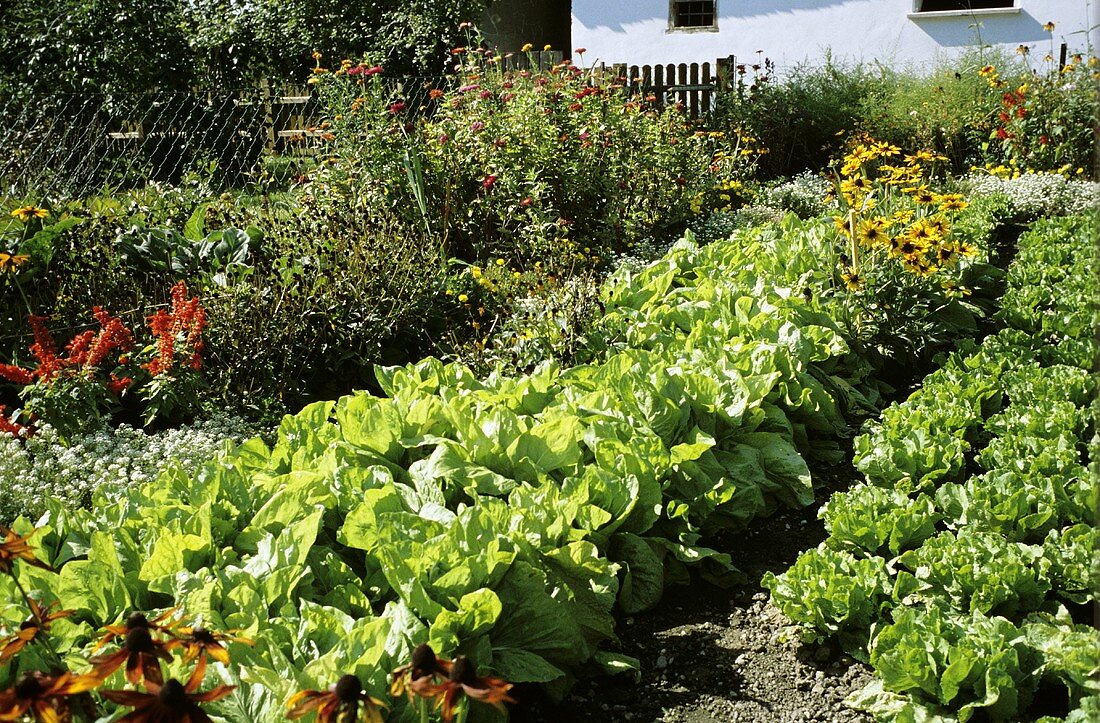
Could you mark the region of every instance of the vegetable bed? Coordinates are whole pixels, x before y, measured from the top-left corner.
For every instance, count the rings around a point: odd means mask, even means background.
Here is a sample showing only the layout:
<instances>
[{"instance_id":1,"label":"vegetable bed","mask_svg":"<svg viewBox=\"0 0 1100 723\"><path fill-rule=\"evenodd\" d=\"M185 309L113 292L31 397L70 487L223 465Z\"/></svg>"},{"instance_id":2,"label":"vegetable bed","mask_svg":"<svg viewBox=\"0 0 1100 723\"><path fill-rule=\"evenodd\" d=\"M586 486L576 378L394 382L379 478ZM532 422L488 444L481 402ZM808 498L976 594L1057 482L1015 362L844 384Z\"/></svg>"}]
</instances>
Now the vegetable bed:
<instances>
[{"instance_id":1,"label":"vegetable bed","mask_svg":"<svg viewBox=\"0 0 1100 723\"><path fill-rule=\"evenodd\" d=\"M443 655L465 654L481 669L516 683L543 683L551 695L563 693L583 664L630 672L638 661L600 649L614 637L612 610L633 614L657 603L665 584L684 579L690 566L713 580L737 575L728 557L700 544L705 534L742 525L781 506L804 507L814 500L808 459L837 459L834 437L846 427L838 404L866 404L841 356L848 350L832 318L791 286L818 267L808 245L827 242L820 224L801 236L807 247L795 263L782 257L793 248L780 235L750 236L701 248L686 240L644 271L612 278L606 291L607 351L594 363L563 370L549 363L524 376L477 379L465 366L431 361L378 371L387 398L358 394L312 406L284 420L272 447L257 438L233 448L193 477L177 469L122 501L99 495L89 511L52 504L33 541L57 573L24 565L15 567L20 584L76 613L53 623L52 638L71 668L80 672L101 628L139 610L150 612L175 606L210 629L233 630L256 644L226 643L233 664L209 669L237 689L209 709L229 721L280 721L295 689L324 689L345 674L357 675L371 696L385 697L390 671L405 663L414 646L426 642ZM1 686L48 663L37 648L30 648L2 673ZM1 578L4 621L16 624L25 614L12 579ZM393 717L414 715L398 698ZM493 715L489 707L472 706L474 715ZM32 527L20 519L15 530L25 535ZM183 679L178 660L167 673Z\"/></svg>"},{"instance_id":2,"label":"vegetable bed","mask_svg":"<svg viewBox=\"0 0 1100 723\"><path fill-rule=\"evenodd\" d=\"M855 443L855 463L867 482L834 496L821 512L830 535L820 546L803 554L785 574L764 576L774 604L799 626L805 640L835 637L852 656L870 663L879 679L848 701L884 721L1002 720L1087 721L1100 716L1100 632L1088 624L1096 597L1095 377L1091 373L1096 358L1094 217L1041 220L1022 236L999 314L1005 327L980 345L961 348L906 401L887 408Z\"/></svg>"}]
</instances>

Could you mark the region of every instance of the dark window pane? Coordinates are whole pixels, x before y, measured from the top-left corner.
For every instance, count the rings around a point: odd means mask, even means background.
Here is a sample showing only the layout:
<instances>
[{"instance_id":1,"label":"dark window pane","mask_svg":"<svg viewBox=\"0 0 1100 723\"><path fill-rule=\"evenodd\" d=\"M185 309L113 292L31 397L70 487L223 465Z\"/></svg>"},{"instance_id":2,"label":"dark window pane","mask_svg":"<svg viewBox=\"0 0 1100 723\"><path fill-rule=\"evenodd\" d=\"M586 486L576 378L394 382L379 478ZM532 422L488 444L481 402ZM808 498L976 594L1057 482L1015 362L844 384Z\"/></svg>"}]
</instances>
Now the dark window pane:
<instances>
[{"instance_id":1,"label":"dark window pane","mask_svg":"<svg viewBox=\"0 0 1100 723\"><path fill-rule=\"evenodd\" d=\"M674 1L672 5L672 26L678 28L713 27L716 23L714 1L694 1Z\"/></svg>"},{"instance_id":2,"label":"dark window pane","mask_svg":"<svg viewBox=\"0 0 1100 723\"><path fill-rule=\"evenodd\" d=\"M920 7L920 12L928 12L995 8L1010 8L1014 6L1014 0L923 0Z\"/></svg>"}]
</instances>

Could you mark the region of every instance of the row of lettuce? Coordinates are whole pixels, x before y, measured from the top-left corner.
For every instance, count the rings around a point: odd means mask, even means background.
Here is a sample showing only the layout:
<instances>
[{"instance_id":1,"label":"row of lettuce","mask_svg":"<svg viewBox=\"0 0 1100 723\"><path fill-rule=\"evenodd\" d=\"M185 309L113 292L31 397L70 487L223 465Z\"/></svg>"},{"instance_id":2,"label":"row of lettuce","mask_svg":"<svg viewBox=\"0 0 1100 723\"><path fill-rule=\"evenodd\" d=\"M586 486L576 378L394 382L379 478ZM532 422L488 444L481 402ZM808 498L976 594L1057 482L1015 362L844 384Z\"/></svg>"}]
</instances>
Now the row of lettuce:
<instances>
[{"instance_id":1,"label":"row of lettuce","mask_svg":"<svg viewBox=\"0 0 1100 723\"><path fill-rule=\"evenodd\" d=\"M764 579L774 602L811 639L836 638L847 651L873 666L878 680L848 701L886 721L1032 720L1081 722L1100 718L1100 631L1088 625L1097 585L1095 376L1095 217L1072 217L1039 221L1021 238L999 314L1005 328L980 344L962 347L907 400L887 408L855 443L855 463L867 481L833 497L820 511L830 535L819 547L804 553L786 573Z\"/></svg>"},{"instance_id":2,"label":"row of lettuce","mask_svg":"<svg viewBox=\"0 0 1100 723\"><path fill-rule=\"evenodd\" d=\"M819 293L800 293L834 283L819 261L836 236L829 221L800 222L792 217L785 226L754 231L703 248L687 239L642 271L624 270L607 283L603 346L594 362L564 369L550 362L525 375L478 378L466 367L432 360L378 371L385 398L360 393L312 406L284 419L271 446L257 438L232 447L195 475L169 468L156 482L121 498L98 492L90 510L50 502L34 539L40 553L59 573L22 565L14 571L23 587L75 614L52 622L52 636L70 668L79 673L100 629L136 611L153 612L176 606L211 630L234 630L256 644L228 643L232 664L212 666L207 674L239 687L209 708L229 721L277 721L296 689L324 689L347 673L361 678L369 694L383 698L389 672L406 662L413 647L426 642L444 656L465 655L479 667L516 683L542 683L551 696L562 694L585 666L629 673L638 661L605 650L615 637L613 612L634 613L656 604L666 584L687 579L689 567L712 579L737 575L728 557L702 544L717 530L740 527L780 506L801 507L814 501L808 460L836 460L847 408L870 409L872 388ZM44 654L32 645L0 673L0 687L7 687L25 671L50 668ZM15 584L0 578L0 621L13 629L25 616ZM390 715L394 720L415 715L399 700ZM28 533L32 524L20 518L15 531Z\"/></svg>"}]
</instances>

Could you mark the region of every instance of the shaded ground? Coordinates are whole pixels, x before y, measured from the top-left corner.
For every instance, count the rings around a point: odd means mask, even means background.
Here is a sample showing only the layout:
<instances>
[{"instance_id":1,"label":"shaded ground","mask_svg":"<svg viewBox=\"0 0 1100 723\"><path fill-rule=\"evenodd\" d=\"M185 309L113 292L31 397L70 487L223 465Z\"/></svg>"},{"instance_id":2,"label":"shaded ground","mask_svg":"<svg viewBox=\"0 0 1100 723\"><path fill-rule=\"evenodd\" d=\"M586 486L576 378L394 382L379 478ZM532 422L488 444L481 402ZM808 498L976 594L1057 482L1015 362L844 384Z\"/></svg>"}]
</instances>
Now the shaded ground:
<instances>
[{"instance_id":1,"label":"shaded ground","mask_svg":"<svg viewBox=\"0 0 1100 723\"><path fill-rule=\"evenodd\" d=\"M754 523L751 529L719 544L748 576L749 584L724 590L705 583L669 588L660 607L619 623L620 650L642 661L641 682L622 676L582 681L559 706L543 701L516 707L511 720L523 723L560 723L580 721L691 723L760 722L789 723L814 721L845 722L871 719L842 705L845 697L871 680L869 669L829 647L802 644L784 639L786 621L767 601L767 593L758 583L765 571L783 572L803 550L816 546L826 535L815 505L805 510L783 513ZM848 487L849 482L826 473L817 477L819 502L825 502L834 490Z\"/></svg>"}]
</instances>

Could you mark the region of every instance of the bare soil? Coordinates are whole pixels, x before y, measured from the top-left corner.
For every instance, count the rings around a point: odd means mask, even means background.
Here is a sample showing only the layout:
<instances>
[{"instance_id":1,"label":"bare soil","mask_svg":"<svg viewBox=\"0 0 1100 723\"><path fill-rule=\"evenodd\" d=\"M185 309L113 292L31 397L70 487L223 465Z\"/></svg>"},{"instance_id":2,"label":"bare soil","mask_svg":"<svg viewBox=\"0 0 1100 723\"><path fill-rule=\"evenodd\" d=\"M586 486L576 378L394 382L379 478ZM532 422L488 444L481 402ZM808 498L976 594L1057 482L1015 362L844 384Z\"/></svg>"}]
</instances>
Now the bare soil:
<instances>
[{"instance_id":1,"label":"bare soil","mask_svg":"<svg viewBox=\"0 0 1100 723\"><path fill-rule=\"evenodd\" d=\"M755 522L749 529L714 544L729 553L749 582L726 590L704 582L669 588L658 608L618 622L619 651L637 658L643 663L639 682L625 675L582 680L561 704L528 700L513 711L512 720L522 723L565 723L571 721L693 723L746 722L797 723L815 721L835 723L864 722L872 719L843 705L845 697L871 680L869 668L827 645L804 645L790 635L789 622L768 601L768 593L758 584L765 571L779 573L787 569L801 552L815 546L827 536L815 505L804 510L783 512ZM839 468L816 475L819 504L850 484L851 468Z\"/></svg>"}]
</instances>

